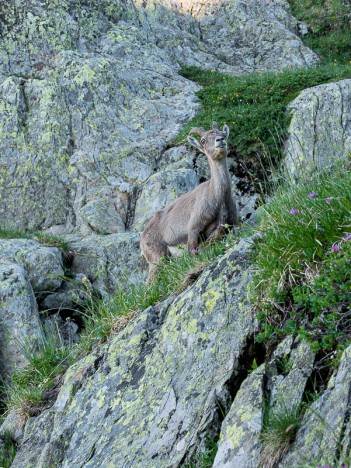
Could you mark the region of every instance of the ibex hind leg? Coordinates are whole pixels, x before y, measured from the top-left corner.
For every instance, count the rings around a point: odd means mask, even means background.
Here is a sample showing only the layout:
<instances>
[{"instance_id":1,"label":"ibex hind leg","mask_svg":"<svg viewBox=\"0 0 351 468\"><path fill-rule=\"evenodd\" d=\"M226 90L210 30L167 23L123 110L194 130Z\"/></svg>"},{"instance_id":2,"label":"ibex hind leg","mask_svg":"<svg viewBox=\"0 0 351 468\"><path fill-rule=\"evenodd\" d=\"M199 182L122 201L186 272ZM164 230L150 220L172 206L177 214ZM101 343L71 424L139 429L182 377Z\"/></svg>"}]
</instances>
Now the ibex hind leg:
<instances>
[{"instance_id":1,"label":"ibex hind leg","mask_svg":"<svg viewBox=\"0 0 351 468\"><path fill-rule=\"evenodd\" d=\"M149 265L149 276L146 284L151 284L154 280L161 258L170 256L170 252L167 245L159 239L155 238L151 236L142 237L141 244L141 250Z\"/></svg>"}]
</instances>

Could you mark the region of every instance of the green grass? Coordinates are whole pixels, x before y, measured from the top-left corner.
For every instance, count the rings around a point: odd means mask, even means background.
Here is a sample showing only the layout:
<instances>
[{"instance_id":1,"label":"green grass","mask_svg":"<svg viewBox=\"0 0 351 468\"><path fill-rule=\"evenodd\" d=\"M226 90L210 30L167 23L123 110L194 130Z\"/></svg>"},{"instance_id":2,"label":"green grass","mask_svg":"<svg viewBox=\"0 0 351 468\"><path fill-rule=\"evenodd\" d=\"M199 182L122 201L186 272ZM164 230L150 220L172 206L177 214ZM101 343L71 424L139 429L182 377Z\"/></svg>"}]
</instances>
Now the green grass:
<instances>
[{"instance_id":1,"label":"green grass","mask_svg":"<svg viewBox=\"0 0 351 468\"><path fill-rule=\"evenodd\" d=\"M0 437L0 468L10 468L15 457L16 451L16 443L13 441L11 433L6 430Z\"/></svg>"},{"instance_id":2,"label":"green grass","mask_svg":"<svg viewBox=\"0 0 351 468\"><path fill-rule=\"evenodd\" d=\"M205 451L199 453L193 457L191 461L180 467L182 468L212 468L218 449L218 444L215 440L211 439L206 443Z\"/></svg>"},{"instance_id":3,"label":"green grass","mask_svg":"<svg viewBox=\"0 0 351 468\"><path fill-rule=\"evenodd\" d=\"M56 382L55 379L58 375L63 373L73 362L75 357L74 353L75 349L71 347L67 346L63 343L59 332L55 333L44 329L42 338L35 347L31 346L26 342L21 342L21 350L28 362L25 366L15 370L10 383L4 389L4 401L8 409L17 408L28 408L38 406L42 402L44 393L54 387Z\"/></svg>"},{"instance_id":4,"label":"green grass","mask_svg":"<svg viewBox=\"0 0 351 468\"><path fill-rule=\"evenodd\" d=\"M351 37L350 33L351 19L351 5L347 5L344 0L289 0L292 12L298 19L304 21L309 27L310 33L303 38L304 43L320 55L322 59L323 63L328 62L348 63L351 59Z\"/></svg>"},{"instance_id":5,"label":"green grass","mask_svg":"<svg viewBox=\"0 0 351 468\"><path fill-rule=\"evenodd\" d=\"M217 121L221 125L228 123L230 130L229 145L237 151L238 157L260 159L260 163L267 167L267 173L270 163L277 165L281 159L283 142L285 141L290 118L286 111L288 105L303 89L325 83L351 77L351 65L326 64L322 66L305 69L286 70L279 73L271 73L247 75L239 77L226 76L215 72L202 70L191 67L183 67L182 74L186 77L200 84L204 88L198 92L202 108L193 119L184 129L180 135L179 140L184 139L192 127L199 127L210 128L213 120Z\"/></svg>"},{"instance_id":6,"label":"green grass","mask_svg":"<svg viewBox=\"0 0 351 468\"><path fill-rule=\"evenodd\" d=\"M32 232L15 228L4 226L0 226L0 239L32 239L36 240L42 244L47 246L54 247L58 247L63 253L67 253L69 250L69 244L64 240L58 236L51 234L43 232L37 231Z\"/></svg>"},{"instance_id":7,"label":"green grass","mask_svg":"<svg viewBox=\"0 0 351 468\"><path fill-rule=\"evenodd\" d=\"M260 455L261 466L268 468L272 468L276 467L282 457L289 449L301 424L303 413L299 404L288 405L283 402L279 402L273 408L267 407L264 416L263 427L261 435L262 449Z\"/></svg>"},{"instance_id":8,"label":"green grass","mask_svg":"<svg viewBox=\"0 0 351 468\"><path fill-rule=\"evenodd\" d=\"M258 229L262 237L256 248L255 261L258 270L255 279L256 291L268 297L277 297L279 293L308 280L310 275L314 275L326 252L347 233L351 231L351 173L349 167L337 169L334 175L324 173L307 183L298 187L294 186L278 190L272 202L262 207L262 218ZM308 197L316 194L312 199Z\"/></svg>"}]
</instances>

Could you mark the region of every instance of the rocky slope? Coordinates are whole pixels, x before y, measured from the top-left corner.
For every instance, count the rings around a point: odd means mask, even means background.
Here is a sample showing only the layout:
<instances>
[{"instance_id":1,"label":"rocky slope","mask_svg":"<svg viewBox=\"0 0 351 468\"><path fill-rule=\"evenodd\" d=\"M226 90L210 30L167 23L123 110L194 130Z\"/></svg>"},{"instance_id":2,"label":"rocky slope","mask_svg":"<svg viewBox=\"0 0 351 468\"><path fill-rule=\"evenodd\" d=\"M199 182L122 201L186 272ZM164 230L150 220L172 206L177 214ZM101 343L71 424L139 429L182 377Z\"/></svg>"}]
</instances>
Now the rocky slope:
<instances>
[{"instance_id":1,"label":"rocky slope","mask_svg":"<svg viewBox=\"0 0 351 468\"><path fill-rule=\"evenodd\" d=\"M267 360L264 351L253 339L258 326L247 298L247 285L251 275L248 260L250 244L242 241L204 272L196 283L181 294L146 310L110 341L69 369L54 405L38 416L30 418L26 424L19 414L12 414L4 426L16 434L19 448L12 466L21 468L28 467L48 468L53 466L68 467L75 465L82 467L168 467L187 466L193 455L205 449L209 441L219 438L218 450L213 467L252 467L265 466L261 434L263 416L267 406L293 408L304 400L316 377L314 366L315 357L307 344L287 337ZM315 466L348 456L349 450L351 376L349 347L345 352L325 391L315 400L306 413L294 445L277 466ZM289 361L291 365L283 367L281 363Z\"/></svg>"},{"instance_id":2,"label":"rocky slope","mask_svg":"<svg viewBox=\"0 0 351 468\"><path fill-rule=\"evenodd\" d=\"M26 362L17 339L41 339L39 309L68 310L72 304L72 288L62 281L68 263L77 283L84 282L106 297L123 283L123 277L134 283L143 279L144 266L138 251L139 234L154 211L208 178L207 165L184 145L171 146L180 126L192 117L198 106L195 95L196 86L178 74L180 64L194 65L236 74L309 65L317 60L296 35L304 29L289 13L285 0L213 1L115 1L13 2L6 0L0 7L0 222L65 234L70 243L70 257L64 261L57 248L45 248L33 239L0 241L0 304L1 374L7 377L11 365ZM189 463L193 455L205 450L209 441L220 439L214 467L257 467L262 461L261 429L266 405L296 404L304 400L315 378L314 357L306 344L287 339L268 358L253 338L258 327L246 293L251 274L248 259L250 246L244 240L207 269L196 283L179 295L144 311L122 331L68 370L54 405L26 421L22 414L11 413L0 430L10 429L19 445L13 467L69 467L73 466L174 467ZM306 413L292 449L282 457L279 466L304 466L344 459L350 455L350 348L346 350L325 392L317 398ZM288 159L300 141L315 154L332 119L338 123L332 140L344 156L349 144L349 126L347 109L349 81L305 91L291 106L294 112L287 149ZM243 217L252 213L255 201L242 198L240 207ZM293 365L282 371L281 360L289 360ZM12 337L5 330L16 330Z\"/></svg>"}]
</instances>

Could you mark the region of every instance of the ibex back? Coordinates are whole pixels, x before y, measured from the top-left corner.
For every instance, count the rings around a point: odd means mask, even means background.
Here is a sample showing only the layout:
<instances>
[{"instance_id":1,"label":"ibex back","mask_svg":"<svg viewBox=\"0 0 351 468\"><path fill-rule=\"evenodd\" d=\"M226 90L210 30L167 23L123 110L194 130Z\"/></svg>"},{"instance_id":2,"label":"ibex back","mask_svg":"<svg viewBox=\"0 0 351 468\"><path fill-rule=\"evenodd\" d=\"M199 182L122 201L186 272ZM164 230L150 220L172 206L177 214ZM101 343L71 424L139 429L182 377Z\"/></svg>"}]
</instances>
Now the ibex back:
<instances>
[{"instance_id":1,"label":"ibex back","mask_svg":"<svg viewBox=\"0 0 351 468\"><path fill-rule=\"evenodd\" d=\"M193 251L198 246L199 242L216 239L224 235L226 225L232 226L238 224L238 217L236 207L232 197L230 177L227 164L227 142L229 134L229 127L225 124L221 132L218 128L217 122L213 122L212 130L206 131L202 128L193 128L188 136L187 141L207 156L211 172L211 179L198 186L192 191L185 194L161 210L157 211L146 227L141 236L141 250L149 265L149 282L153 280L159 262L162 257L171 255L170 248L186 244L189 251ZM195 134L201 135L200 142L190 135Z\"/></svg>"}]
</instances>

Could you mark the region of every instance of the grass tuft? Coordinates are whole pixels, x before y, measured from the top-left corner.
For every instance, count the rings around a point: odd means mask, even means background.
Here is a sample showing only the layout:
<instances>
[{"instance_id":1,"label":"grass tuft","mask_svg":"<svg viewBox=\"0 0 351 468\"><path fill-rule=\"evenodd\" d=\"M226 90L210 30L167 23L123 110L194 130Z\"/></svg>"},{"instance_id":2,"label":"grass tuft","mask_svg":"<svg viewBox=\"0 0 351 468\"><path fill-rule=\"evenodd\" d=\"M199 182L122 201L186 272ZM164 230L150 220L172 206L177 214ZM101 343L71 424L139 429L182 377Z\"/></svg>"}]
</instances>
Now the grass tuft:
<instances>
[{"instance_id":1,"label":"grass tuft","mask_svg":"<svg viewBox=\"0 0 351 468\"><path fill-rule=\"evenodd\" d=\"M0 226L0 239L33 239L44 245L51 247L56 247L60 249L64 253L69 253L69 244L59 236L39 231L32 232L6 226Z\"/></svg>"},{"instance_id":2,"label":"grass tuft","mask_svg":"<svg viewBox=\"0 0 351 468\"><path fill-rule=\"evenodd\" d=\"M263 428L261 436L262 448L260 455L260 466L267 468L275 468L278 464L280 460L289 449L295 439L297 431L301 425L302 415L301 406L296 404L288 406L283 402L279 402L274 408L268 408L265 413Z\"/></svg>"},{"instance_id":3,"label":"grass tuft","mask_svg":"<svg viewBox=\"0 0 351 468\"><path fill-rule=\"evenodd\" d=\"M42 337L34 347L25 341L21 343L21 351L27 360L27 364L20 368L16 369L11 379L11 383L5 386L5 396L4 401L8 409L15 408L19 408L26 409L31 415L36 406L40 406L45 398L45 393L52 389L58 382L58 377L73 363L74 359L73 348L64 344L58 330L56 331L43 329Z\"/></svg>"}]
</instances>

